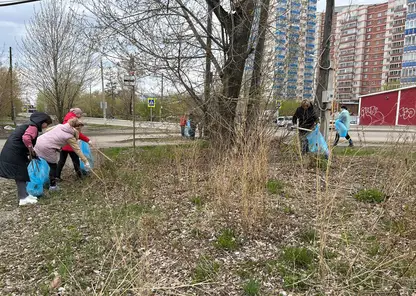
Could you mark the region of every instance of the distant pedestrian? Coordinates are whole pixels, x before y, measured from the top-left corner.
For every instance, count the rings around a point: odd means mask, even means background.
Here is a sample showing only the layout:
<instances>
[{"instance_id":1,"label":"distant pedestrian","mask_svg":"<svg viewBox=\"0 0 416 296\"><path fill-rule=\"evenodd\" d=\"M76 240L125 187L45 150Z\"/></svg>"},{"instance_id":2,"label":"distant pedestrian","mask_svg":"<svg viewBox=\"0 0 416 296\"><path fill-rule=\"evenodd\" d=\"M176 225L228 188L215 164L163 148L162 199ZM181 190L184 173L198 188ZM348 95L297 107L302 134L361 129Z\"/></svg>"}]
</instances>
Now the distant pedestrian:
<instances>
[{"instance_id":1,"label":"distant pedestrian","mask_svg":"<svg viewBox=\"0 0 416 296\"><path fill-rule=\"evenodd\" d=\"M78 142L80 131L84 124L77 118L72 118L65 124L59 124L46 132L39 137L35 149L36 154L47 161L50 168L50 190L56 190L57 166L59 159L59 152L65 145L69 145L74 153L83 161L87 169L90 169L88 160L81 151Z\"/></svg>"},{"instance_id":2,"label":"distant pedestrian","mask_svg":"<svg viewBox=\"0 0 416 296\"><path fill-rule=\"evenodd\" d=\"M185 114L181 116L180 119L180 120L181 136L184 137L185 137L185 129L187 122L187 118Z\"/></svg>"},{"instance_id":3,"label":"distant pedestrian","mask_svg":"<svg viewBox=\"0 0 416 296\"><path fill-rule=\"evenodd\" d=\"M293 115L292 122L295 127L299 122L299 127L305 129L312 130L318 120L318 118L315 112L314 108L309 100L304 99L301 103L301 106L297 108L295 114ZM299 129L299 133L301 145L302 154L306 154L309 150L309 146L308 141L306 137L309 132L305 130Z\"/></svg>"},{"instance_id":4,"label":"distant pedestrian","mask_svg":"<svg viewBox=\"0 0 416 296\"><path fill-rule=\"evenodd\" d=\"M353 142L348 133L348 132L350 128L350 121L351 121L349 112L346 106L341 106L341 111L337 118L345 127L346 129L346 133L345 137L349 142L349 147L354 147ZM338 130L337 130L334 143L333 146L337 146L338 143L340 138L340 134Z\"/></svg>"},{"instance_id":5,"label":"distant pedestrian","mask_svg":"<svg viewBox=\"0 0 416 296\"><path fill-rule=\"evenodd\" d=\"M189 117L187 124L189 128L189 138L193 140L195 139L197 123L193 113L191 113L190 112Z\"/></svg>"},{"instance_id":6,"label":"distant pedestrian","mask_svg":"<svg viewBox=\"0 0 416 296\"><path fill-rule=\"evenodd\" d=\"M72 161L74 169L78 177L79 178L83 178L83 174L80 167L80 161L78 155L74 151L70 145L65 145L62 149L60 153L60 158L58 163L56 175L58 180L61 180L61 176L62 170L65 165L68 155L69 155ZM72 108L66 115L63 120L62 124L66 124L70 120L74 118L81 118L83 113L80 108ZM79 134L79 139L87 143L92 144L91 140L81 132Z\"/></svg>"},{"instance_id":7,"label":"distant pedestrian","mask_svg":"<svg viewBox=\"0 0 416 296\"><path fill-rule=\"evenodd\" d=\"M26 188L26 182L29 182L30 180L27 168L31 159L37 157L34 148L37 141L38 135L42 130L52 123L51 117L45 113L41 112L33 112L30 117L30 121L17 127L13 133L8 138L0 154L0 177L16 180L17 190L20 206L37 203L37 197L28 194Z\"/></svg>"}]
</instances>

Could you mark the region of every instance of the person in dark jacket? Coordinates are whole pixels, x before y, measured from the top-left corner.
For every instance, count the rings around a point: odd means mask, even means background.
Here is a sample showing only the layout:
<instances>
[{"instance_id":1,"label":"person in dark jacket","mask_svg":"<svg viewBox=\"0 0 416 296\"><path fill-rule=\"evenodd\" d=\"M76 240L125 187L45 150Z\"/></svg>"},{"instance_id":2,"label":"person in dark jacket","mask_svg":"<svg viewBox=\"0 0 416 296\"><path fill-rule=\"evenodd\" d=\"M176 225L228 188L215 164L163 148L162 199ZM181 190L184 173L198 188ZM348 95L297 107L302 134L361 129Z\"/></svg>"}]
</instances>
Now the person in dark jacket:
<instances>
[{"instance_id":1,"label":"person in dark jacket","mask_svg":"<svg viewBox=\"0 0 416 296\"><path fill-rule=\"evenodd\" d=\"M51 117L45 113L41 112L34 112L30 117L30 121L17 127L13 133L8 138L0 154L0 177L10 179L14 179L16 183L19 200L19 205L24 205L37 203L37 198L28 194L26 190L26 182L30 181L27 166L32 158L37 157L33 149L36 143L36 140L40 132L50 124L52 123Z\"/></svg>"},{"instance_id":2,"label":"person in dark jacket","mask_svg":"<svg viewBox=\"0 0 416 296\"><path fill-rule=\"evenodd\" d=\"M298 127L305 129L312 130L315 124L319 120L312 105L310 101L305 99L301 102L301 106L297 108L292 120L294 127L299 123ZM306 137L309 132L305 130L299 129L299 134L301 142L302 148L302 154L308 153L309 149L308 141Z\"/></svg>"}]
</instances>

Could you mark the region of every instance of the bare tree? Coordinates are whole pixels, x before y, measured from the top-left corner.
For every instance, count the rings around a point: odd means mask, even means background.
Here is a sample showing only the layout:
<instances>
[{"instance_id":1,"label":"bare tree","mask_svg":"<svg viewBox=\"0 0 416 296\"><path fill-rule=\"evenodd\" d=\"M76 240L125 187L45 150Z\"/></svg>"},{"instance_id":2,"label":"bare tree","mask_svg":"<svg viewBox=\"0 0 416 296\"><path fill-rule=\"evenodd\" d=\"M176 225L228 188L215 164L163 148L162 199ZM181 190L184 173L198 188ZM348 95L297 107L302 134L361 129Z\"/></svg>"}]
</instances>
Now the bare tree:
<instances>
[{"instance_id":1,"label":"bare tree","mask_svg":"<svg viewBox=\"0 0 416 296\"><path fill-rule=\"evenodd\" d=\"M25 75L30 84L34 87L45 97L48 109L56 115L61 122L66 111L72 107L74 101L90 78L89 73L93 64L93 49L90 42L86 38L85 30L83 26L84 18L71 9L67 1L63 0L50 0L41 2L40 10L35 12L34 16L26 27L27 33L22 41L21 50L24 60L23 67Z\"/></svg>"},{"instance_id":2,"label":"bare tree","mask_svg":"<svg viewBox=\"0 0 416 296\"><path fill-rule=\"evenodd\" d=\"M236 115L236 110L242 88L245 65L248 56L256 50L250 37L252 30L255 10L257 6L258 0L248 0L230 1L227 5L218 0L197 1L183 0L146 0L142 1L126 0L90 0L85 6L97 17L93 25L101 29L101 33L97 39L106 40L106 48L117 56L124 50L137 53L138 68L162 72L179 91L186 91L202 110L209 113L204 120L209 120L210 134L217 136L223 144L233 142L235 131L234 127ZM219 86L211 89L220 89L217 94L209 96L209 100L203 100L205 61L207 55L215 70L212 83ZM212 30L207 23L209 10L213 12L215 18L212 22ZM207 44L207 38L211 41L212 45Z\"/></svg>"}]
</instances>

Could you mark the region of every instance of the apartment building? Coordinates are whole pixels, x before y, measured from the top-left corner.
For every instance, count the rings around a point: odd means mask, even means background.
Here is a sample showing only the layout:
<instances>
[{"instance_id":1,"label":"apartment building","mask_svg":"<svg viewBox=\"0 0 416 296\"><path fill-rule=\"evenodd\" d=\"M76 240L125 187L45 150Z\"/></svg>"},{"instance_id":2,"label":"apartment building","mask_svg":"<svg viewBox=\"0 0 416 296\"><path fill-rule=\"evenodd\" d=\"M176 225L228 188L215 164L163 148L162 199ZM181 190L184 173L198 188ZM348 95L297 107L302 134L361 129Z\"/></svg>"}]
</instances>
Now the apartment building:
<instances>
[{"instance_id":1,"label":"apartment building","mask_svg":"<svg viewBox=\"0 0 416 296\"><path fill-rule=\"evenodd\" d=\"M316 4L317 0L280 0L276 6L276 23L275 46L275 74L273 87L275 91L276 98L292 99L309 98L313 98L314 86L314 71L316 48L315 49L316 26Z\"/></svg>"},{"instance_id":2,"label":"apartment building","mask_svg":"<svg viewBox=\"0 0 416 296\"><path fill-rule=\"evenodd\" d=\"M405 32L406 9L403 0L394 1L390 0L388 2L371 5L353 5L336 8L334 19L336 18L334 40L331 49L331 64L335 71L335 97L339 103L349 105L355 114L358 109L358 99L360 95L376 92L383 89L399 86L402 73L402 60ZM322 41L322 34L318 36L320 44Z\"/></svg>"},{"instance_id":3,"label":"apartment building","mask_svg":"<svg viewBox=\"0 0 416 296\"><path fill-rule=\"evenodd\" d=\"M405 34L403 58L402 66L401 79L401 86L407 86L416 84L416 0L407 0L407 13L405 23Z\"/></svg>"}]
</instances>

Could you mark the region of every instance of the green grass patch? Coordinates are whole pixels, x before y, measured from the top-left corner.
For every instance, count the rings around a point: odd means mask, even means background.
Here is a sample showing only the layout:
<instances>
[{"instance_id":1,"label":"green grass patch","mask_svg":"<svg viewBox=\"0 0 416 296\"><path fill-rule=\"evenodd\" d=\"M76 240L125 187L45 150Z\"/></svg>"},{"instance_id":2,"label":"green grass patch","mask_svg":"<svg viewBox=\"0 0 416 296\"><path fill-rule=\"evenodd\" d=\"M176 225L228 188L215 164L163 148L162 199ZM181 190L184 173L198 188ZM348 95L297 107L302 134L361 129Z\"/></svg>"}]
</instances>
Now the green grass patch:
<instances>
[{"instance_id":1,"label":"green grass patch","mask_svg":"<svg viewBox=\"0 0 416 296\"><path fill-rule=\"evenodd\" d=\"M192 273L193 283L197 283L216 280L215 279L220 267L220 264L208 256L201 256L198 261L196 266Z\"/></svg>"},{"instance_id":2,"label":"green grass patch","mask_svg":"<svg viewBox=\"0 0 416 296\"><path fill-rule=\"evenodd\" d=\"M261 283L258 281L254 279L250 279L250 280L245 283L244 282L243 289L244 295L249 296L253 296L260 295Z\"/></svg>"},{"instance_id":3,"label":"green grass patch","mask_svg":"<svg viewBox=\"0 0 416 296\"><path fill-rule=\"evenodd\" d=\"M314 243L318 237L318 234L316 230L312 229L305 229L301 231L300 231L298 236L301 241L305 243Z\"/></svg>"},{"instance_id":4,"label":"green grass patch","mask_svg":"<svg viewBox=\"0 0 416 296\"><path fill-rule=\"evenodd\" d=\"M193 196L195 197L191 198L191 202L198 208L201 208L203 204L204 203L202 198L199 196Z\"/></svg>"},{"instance_id":5,"label":"green grass patch","mask_svg":"<svg viewBox=\"0 0 416 296\"><path fill-rule=\"evenodd\" d=\"M215 245L218 248L226 250L235 250L238 248L239 244L238 240L233 230L228 228L224 229L223 229L217 238Z\"/></svg>"},{"instance_id":6,"label":"green grass patch","mask_svg":"<svg viewBox=\"0 0 416 296\"><path fill-rule=\"evenodd\" d=\"M354 198L358 200L359 201L370 203L380 203L386 200L386 196L382 191L375 189L363 189L365 190L361 190L354 195Z\"/></svg>"},{"instance_id":7,"label":"green grass patch","mask_svg":"<svg viewBox=\"0 0 416 296\"><path fill-rule=\"evenodd\" d=\"M270 194L280 194L282 193L284 188L284 184L282 181L275 179L271 179L267 181L266 186L267 189Z\"/></svg>"},{"instance_id":8,"label":"green grass patch","mask_svg":"<svg viewBox=\"0 0 416 296\"><path fill-rule=\"evenodd\" d=\"M315 257L314 253L306 248L304 247L286 247L283 252L282 256L282 260L288 265L290 266L291 265L296 267L305 269L309 268L314 261Z\"/></svg>"}]
</instances>

